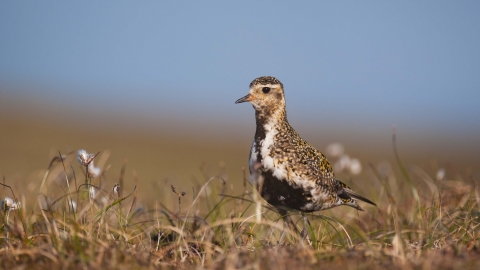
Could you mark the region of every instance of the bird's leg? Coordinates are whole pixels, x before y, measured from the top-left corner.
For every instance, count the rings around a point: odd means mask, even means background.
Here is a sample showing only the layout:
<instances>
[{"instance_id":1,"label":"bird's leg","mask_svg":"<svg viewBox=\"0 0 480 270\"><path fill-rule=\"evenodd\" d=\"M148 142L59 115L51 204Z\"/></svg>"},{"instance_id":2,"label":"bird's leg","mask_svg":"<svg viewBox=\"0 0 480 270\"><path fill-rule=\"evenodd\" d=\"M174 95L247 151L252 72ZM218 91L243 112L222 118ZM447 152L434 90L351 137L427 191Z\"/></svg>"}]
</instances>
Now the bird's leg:
<instances>
[{"instance_id":1,"label":"bird's leg","mask_svg":"<svg viewBox=\"0 0 480 270\"><path fill-rule=\"evenodd\" d=\"M296 229L295 225L290 217L290 216L287 215L287 211L282 209L277 209L279 213L282 216L283 222L284 220L282 232L279 239L278 244L281 244L286 233L285 229L290 225L293 226L293 229L298 232Z\"/></svg>"},{"instance_id":2,"label":"bird's leg","mask_svg":"<svg viewBox=\"0 0 480 270\"><path fill-rule=\"evenodd\" d=\"M278 244L281 244L285 235L285 227L288 226L288 218L289 218L286 214L288 213L284 210L282 210L278 209L279 213L282 217L283 221L284 221L282 230Z\"/></svg>"},{"instance_id":3,"label":"bird's leg","mask_svg":"<svg viewBox=\"0 0 480 270\"><path fill-rule=\"evenodd\" d=\"M283 239L285 235L285 227L288 226L287 222L284 217L284 222L282 231L280 237L280 238L277 243L278 244L280 245L283 241Z\"/></svg>"},{"instance_id":4,"label":"bird's leg","mask_svg":"<svg viewBox=\"0 0 480 270\"><path fill-rule=\"evenodd\" d=\"M304 240L308 238L308 232L310 227L310 223L307 216L303 213L301 213L304 225L303 223L303 228L300 234L300 235L302 238Z\"/></svg>"}]
</instances>

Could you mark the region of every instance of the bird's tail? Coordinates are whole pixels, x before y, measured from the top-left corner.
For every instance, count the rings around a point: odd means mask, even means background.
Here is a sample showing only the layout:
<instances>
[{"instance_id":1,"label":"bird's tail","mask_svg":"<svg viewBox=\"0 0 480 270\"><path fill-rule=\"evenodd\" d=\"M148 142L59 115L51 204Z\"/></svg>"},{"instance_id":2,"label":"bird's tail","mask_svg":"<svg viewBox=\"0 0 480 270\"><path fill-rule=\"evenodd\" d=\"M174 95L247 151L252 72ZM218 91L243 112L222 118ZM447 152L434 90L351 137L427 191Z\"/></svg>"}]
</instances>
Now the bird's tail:
<instances>
[{"instance_id":1,"label":"bird's tail","mask_svg":"<svg viewBox=\"0 0 480 270\"><path fill-rule=\"evenodd\" d=\"M344 189L345 192L346 193L351 197L355 199L357 199L364 202L371 204L375 206L378 206L375 203L368 199L358 194L354 191L348 188Z\"/></svg>"}]
</instances>

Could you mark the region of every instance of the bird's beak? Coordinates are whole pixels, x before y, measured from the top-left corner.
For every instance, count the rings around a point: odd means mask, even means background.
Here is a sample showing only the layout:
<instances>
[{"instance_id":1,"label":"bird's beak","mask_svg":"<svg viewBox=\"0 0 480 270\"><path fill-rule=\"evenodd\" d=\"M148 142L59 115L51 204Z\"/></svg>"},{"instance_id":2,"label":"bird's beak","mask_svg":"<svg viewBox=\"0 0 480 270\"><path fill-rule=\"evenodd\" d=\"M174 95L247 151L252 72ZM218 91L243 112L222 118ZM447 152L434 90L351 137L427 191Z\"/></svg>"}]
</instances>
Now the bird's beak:
<instances>
[{"instance_id":1,"label":"bird's beak","mask_svg":"<svg viewBox=\"0 0 480 270\"><path fill-rule=\"evenodd\" d=\"M249 102L255 99L253 95L249 94L247 94L247 95L239 99L234 103L236 104L245 102Z\"/></svg>"}]
</instances>

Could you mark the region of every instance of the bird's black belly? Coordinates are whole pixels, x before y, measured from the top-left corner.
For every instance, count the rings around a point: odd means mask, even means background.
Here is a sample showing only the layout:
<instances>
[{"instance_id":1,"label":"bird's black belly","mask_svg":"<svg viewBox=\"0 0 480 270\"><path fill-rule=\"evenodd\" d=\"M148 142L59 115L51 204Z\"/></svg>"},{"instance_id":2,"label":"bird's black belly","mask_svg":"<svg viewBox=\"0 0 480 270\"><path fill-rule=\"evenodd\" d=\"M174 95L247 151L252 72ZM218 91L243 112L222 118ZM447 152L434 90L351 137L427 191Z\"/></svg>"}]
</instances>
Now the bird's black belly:
<instances>
[{"instance_id":1,"label":"bird's black belly","mask_svg":"<svg viewBox=\"0 0 480 270\"><path fill-rule=\"evenodd\" d=\"M309 192L301 187L292 186L285 180L280 180L272 175L272 171L263 171L262 175L264 179L263 183L258 187L261 195L268 203L280 210L294 210L305 211L303 208L306 204L311 203L311 196ZM307 210L306 212L312 212Z\"/></svg>"}]
</instances>

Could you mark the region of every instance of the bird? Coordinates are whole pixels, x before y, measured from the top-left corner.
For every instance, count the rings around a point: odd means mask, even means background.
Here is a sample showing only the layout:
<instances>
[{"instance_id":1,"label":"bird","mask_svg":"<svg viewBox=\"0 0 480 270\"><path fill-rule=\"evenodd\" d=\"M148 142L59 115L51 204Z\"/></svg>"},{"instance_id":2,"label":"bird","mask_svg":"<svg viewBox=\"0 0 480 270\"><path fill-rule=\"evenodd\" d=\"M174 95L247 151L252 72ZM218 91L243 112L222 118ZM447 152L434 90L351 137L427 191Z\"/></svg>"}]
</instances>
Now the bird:
<instances>
[{"instance_id":1,"label":"bird","mask_svg":"<svg viewBox=\"0 0 480 270\"><path fill-rule=\"evenodd\" d=\"M348 186L336 178L332 168L324 154L317 150L300 136L292 127L287 120L285 95L283 85L277 78L270 76L265 76L254 79L250 84L249 93L235 102L235 104L249 102L255 110L256 129L249 156L250 181L255 185L261 196L283 216L289 211L299 211L303 214L324 210L339 206L344 205L363 211L357 202L357 200L376 205L374 202L360 195Z\"/></svg>"}]
</instances>

